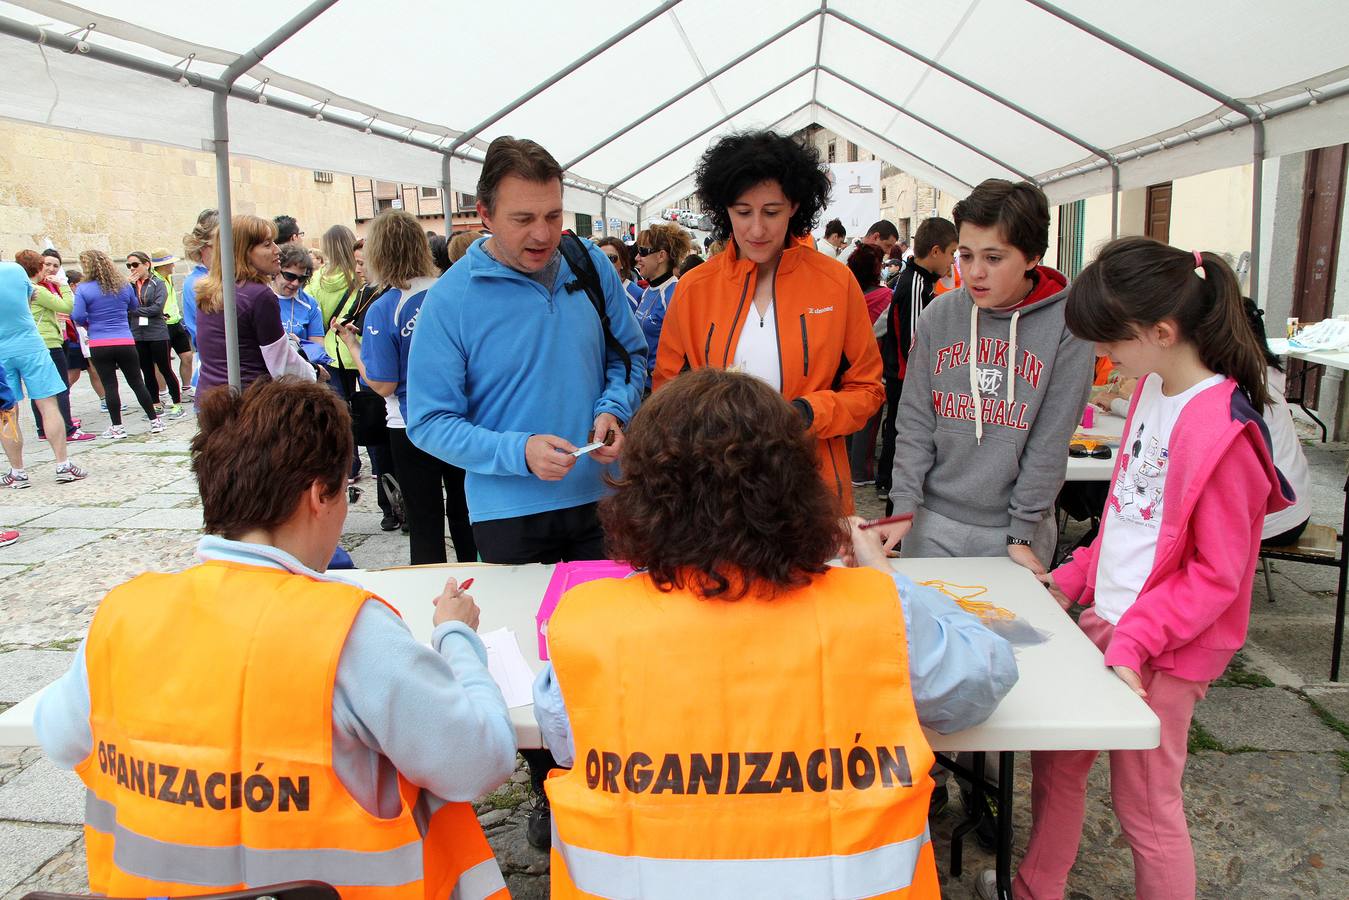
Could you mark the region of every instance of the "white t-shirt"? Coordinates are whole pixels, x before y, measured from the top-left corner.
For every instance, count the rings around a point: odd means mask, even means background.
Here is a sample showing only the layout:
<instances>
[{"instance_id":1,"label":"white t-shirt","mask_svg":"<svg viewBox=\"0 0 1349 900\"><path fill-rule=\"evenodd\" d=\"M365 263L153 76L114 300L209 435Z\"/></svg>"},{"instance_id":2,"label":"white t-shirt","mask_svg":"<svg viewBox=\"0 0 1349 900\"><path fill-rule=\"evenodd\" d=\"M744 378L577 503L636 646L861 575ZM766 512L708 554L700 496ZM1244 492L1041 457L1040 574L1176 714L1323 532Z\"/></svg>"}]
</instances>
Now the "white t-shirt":
<instances>
[{"instance_id":1,"label":"white t-shirt","mask_svg":"<svg viewBox=\"0 0 1349 900\"><path fill-rule=\"evenodd\" d=\"M747 318L734 353L734 365L741 371L760 378L778 392L782 391L780 354L775 313L775 301L771 301L764 314L760 316L756 307L751 303L747 313Z\"/></svg>"},{"instance_id":2,"label":"white t-shirt","mask_svg":"<svg viewBox=\"0 0 1349 900\"><path fill-rule=\"evenodd\" d=\"M1162 518L1172 430L1186 404L1201 392L1224 382L1224 375L1212 375L1178 395L1168 397L1163 393L1161 376L1150 373L1138 387L1140 393L1129 433L1121 437L1121 465L1108 497L1097 571L1095 614L1115 625L1133 604L1153 567Z\"/></svg>"},{"instance_id":3,"label":"white t-shirt","mask_svg":"<svg viewBox=\"0 0 1349 900\"><path fill-rule=\"evenodd\" d=\"M1264 411L1263 418L1270 432L1274 463L1290 484L1297 496L1292 506L1266 516L1262 529L1262 540L1289 530L1310 518L1311 511L1309 498L1310 480L1307 460L1296 434L1291 413L1284 396L1286 381L1285 373L1270 367L1267 371L1267 386L1270 402Z\"/></svg>"}]
</instances>

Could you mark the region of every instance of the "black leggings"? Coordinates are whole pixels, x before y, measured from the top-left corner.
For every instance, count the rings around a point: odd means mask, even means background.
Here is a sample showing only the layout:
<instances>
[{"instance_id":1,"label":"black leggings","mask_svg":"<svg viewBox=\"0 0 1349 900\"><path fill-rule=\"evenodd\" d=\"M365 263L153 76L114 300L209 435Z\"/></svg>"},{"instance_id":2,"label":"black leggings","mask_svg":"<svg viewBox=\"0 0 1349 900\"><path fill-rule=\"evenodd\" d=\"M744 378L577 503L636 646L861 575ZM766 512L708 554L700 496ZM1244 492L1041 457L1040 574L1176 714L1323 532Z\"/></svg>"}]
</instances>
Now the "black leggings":
<instances>
[{"instance_id":1,"label":"black leggings","mask_svg":"<svg viewBox=\"0 0 1349 900\"><path fill-rule=\"evenodd\" d=\"M139 365L139 358L136 347L132 345L91 347L91 360L104 387L107 409L112 425L117 426L122 425L121 404L117 374L119 369L144 412L151 419L155 419L154 402L144 382Z\"/></svg>"},{"instance_id":2,"label":"black leggings","mask_svg":"<svg viewBox=\"0 0 1349 900\"><path fill-rule=\"evenodd\" d=\"M69 388L56 396L60 413L63 419L67 435L74 431L74 427L69 400ZM59 348L49 348L49 352L53 362L62 378L63 383L69 384L67 362L64 346ZM36 401L31 401L31 407L36 422L39 439L45 438L44 422L37 405Z\"/></svg>"},{"instance_id":3,"label":"black leggings","mask_svg":"<svg viewBox=\"0 0 1349 900\"><path fill-rule=\"evenodd\" d=\"M156 367L163 377L173 403L178 404L181 398L179 382L173 370L170 358L170 340L136 340L136 346L142 378L149 393L157 399L158 393L155 371Z\"/></svg>"},{"instance_id":4,"label":"black leggings","mask_svg":"<svg viewBox=\"0 0 1349 900\"><path fill-rule=\"evenodd\" d=\"M410 561L412 565L446 563L444 538L447 519L457 561L462 562L477 562L478 552L464 494L464 470L446 463L415 446L408 438L404 429L391 427L388 431L396 476L404 501L410 540Z\"/></svg>"}]
</instances>

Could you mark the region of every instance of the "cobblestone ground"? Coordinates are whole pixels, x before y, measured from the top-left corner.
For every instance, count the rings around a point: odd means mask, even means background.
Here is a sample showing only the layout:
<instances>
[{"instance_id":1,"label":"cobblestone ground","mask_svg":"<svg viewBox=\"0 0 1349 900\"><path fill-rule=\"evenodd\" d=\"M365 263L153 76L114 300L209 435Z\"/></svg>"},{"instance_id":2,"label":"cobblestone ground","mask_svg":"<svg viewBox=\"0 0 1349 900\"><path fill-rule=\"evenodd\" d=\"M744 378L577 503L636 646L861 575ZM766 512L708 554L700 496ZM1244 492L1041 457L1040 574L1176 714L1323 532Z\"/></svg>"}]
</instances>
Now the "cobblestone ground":
<instances>
[{"instance_id":1,"label":"cobblestone ground","mask_svg":"<svg viewBox=\"0 0 1349 900\"><path fill-rule=\"evenodd\" d=\"M1335 570L1281 563L1272 575L1273 597L1257 576L1249 645L1198 708L1186 781L1187 806L1204 898L1349 897L1349 724L1349 689L1328 682ZM28 411L23 411L32 489L0 492L0 529L18 527L24 537L0 551L0 711L24 698L63 672L104 591L144 570L173 571L189 565L202 521L186 450L195 425L190 415L154 437L138 412L126 414L132 438L116 444L99 441L73 446L73 456L92 473L85 482L55 485L50 452L36 441ZM37 748L0 748L0 900L14 900L33 890L80 892L87 889L81 823L84 790L72 774L54 768ZM1071 899L1095 900L1133 896L1130 854L1109 806L1107 766L1101 761L1092 775L1081 854L1068 886ZM474 804L515 898L546 898L548 857L527 844L523 827L530 798L526 775L519 769L508 784ZM380 532L372 482L366 477L364 496L352 507L343 541L359 565L373 567L406 563L406 537ZM1315 521L1339 524L1347 444L1308 446L1313 469ZM946 841L961 812L955 800L932 824L946 895L970 896L972 875L991 865L991 857L969 841L962 878L948 875ZM1029 828L1029 760L1018 759L1015 851L1022 853ZM76 412L95 433L108 425L85 381L75 391ZM879 515L880 504L867 486L858 490L862 515Z\"/></svg>"}]
</instances>

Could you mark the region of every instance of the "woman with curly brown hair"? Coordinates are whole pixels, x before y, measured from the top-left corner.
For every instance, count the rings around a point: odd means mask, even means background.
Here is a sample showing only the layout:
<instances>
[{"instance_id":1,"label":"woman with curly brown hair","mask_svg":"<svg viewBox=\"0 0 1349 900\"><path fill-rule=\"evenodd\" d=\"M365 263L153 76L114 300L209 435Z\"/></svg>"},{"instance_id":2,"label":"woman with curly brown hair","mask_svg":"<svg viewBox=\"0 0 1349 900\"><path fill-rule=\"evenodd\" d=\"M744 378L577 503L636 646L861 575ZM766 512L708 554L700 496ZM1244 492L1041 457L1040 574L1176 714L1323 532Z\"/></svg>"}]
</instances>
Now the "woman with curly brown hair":
<instances>
[{"instance_id":1,"label":"woman with curly brown hair","mask_svg":"<svg viewBox=\"0 0 1349 900\"><path fill-rule=\"evenodd\" d=\"M734 133L718 140L703 154L696 173L698 196L713 221L713 233L729 236L727 248L682 278L678 298L665 321L652 370L654 390L687 368L734 367L761 378L795 405L803 428L816 438L819 472L848 513L854 508L844 437L861 429L883 404L882 369L863 294L850 272L815 249L809 235L828 199L830 183L815 151L795 139L768 131Z\"/></svg>"},{"instance_id":2,"label":"woman with curly brown hair","mask_svg":"<svg viewBox=\"0 0 1349 900\"><path fill-rule=\"evenodd\" d=\"M80 254L80 263L86 277L76 288L72 320L87 329L91 360L104 387L110 427L100 436L111 441L125 439L128 435L122 422L122 407L117 378L119 370L150 422L152 434L162 432L166 426L155 410L153 395L144 381L129 318L138 308L137 295L106 253L98 250L86 250Z\"/></svg>"},{"instance_id":3,"label":"woman with curly brown hair","mask_svg":"<svg viewBox=\"0 0 1349 900\"><path fill-rule=\"evenodd\" d=\"M841 516L839 501L817 475L814 444L791 405L757 377L706 368L676 378L641 407L630 424L615 492L600 507L611 555L640 569L632 578L591 581L568 592L548 624L550 664L535 684L535 711L546 743L561 764L576 767L547 782L554 818L553 895L643 896L642 884L698 884L700 897L778 896L848 897L910 890L912 898L939 896L926 822L932 755L919 724L947 733L983 721L1017 678L1011 647L947 599L893 571L877 536ZM828 565L842 547L846 567Z\"/></svg>"}]
</instances>

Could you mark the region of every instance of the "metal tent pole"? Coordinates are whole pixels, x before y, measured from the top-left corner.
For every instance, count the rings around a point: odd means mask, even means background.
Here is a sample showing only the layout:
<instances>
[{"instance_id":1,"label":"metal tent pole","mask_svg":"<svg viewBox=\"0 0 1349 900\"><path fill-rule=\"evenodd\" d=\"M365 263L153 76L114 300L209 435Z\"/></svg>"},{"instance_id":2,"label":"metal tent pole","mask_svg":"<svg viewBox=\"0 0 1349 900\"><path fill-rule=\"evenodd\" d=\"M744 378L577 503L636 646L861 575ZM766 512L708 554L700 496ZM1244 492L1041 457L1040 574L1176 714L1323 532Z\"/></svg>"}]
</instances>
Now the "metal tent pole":
<instances>
[{"instance_id":1,"label":"metal tent pole","mask_svg":"<svg viewBox=\"0 0 1349 900\"><path fill-rule=\"evenodd\" d=\"M447 240L452 236L453 230L452 216L454 207L452 190L451 169L452 157L448 154L443 154L441 161L441 187L443 199L444 227L444 233Z\"/></svg>"},{"instance_id":2,"label":"metal tent pole","mask_svg":"<svg viewBox=\"0 0 1349 900\"><path fill-rule=\"evenodd\" d=\"M563 165L563 170L569 170L610 143L628 134L668 108L726 73L757 53L765 49L810 20L820 15L820 11L814 11L803 16L732 60L649 111L596 143Z\"/></svg>"},{"instance_id":3,"label":"metal tent pole","mask_svg":"<svg viewBox=\"0 0 1349 900\"><path fill-rule=\"evenodd\" d=\"M609 187L610 191L644 171L651 166L657 164L684 147L702 137L811 72L814 66L807 66L781 82L710 125L612 183Z\"/></svg>"},{"instance_id":4,"label":"metal tent pole","mask_svg":"<svg viewBox=\"0 0 1349 900\"><path fill-rule=\"evenodd\" d=\"M1253 149L1251 259L1249 282L1249 294L1254 299L1258 283L1258 262L1263 183L1263 162L1265 158L1265 114L1201 81L1195 77L1103 30L1087 21L1043 0L1025 0L1030 4L1088 34L1175 80L1205 95L1246 118L1253 130Z\"/></svg>"},{"instance_id":5,"label":"metal tent pole","mask_svg":"<svg viewBox=\"0 0 1349 900\"><path fill-rule=\"evenodd\" d=\"M821 66L820 71L828 74L897 112L921 124L1029 182L1036 183L1035 177L970 143L921 116L906 109L879 93L859 83L828 66Z\"/></svg>"},{"instance_id":6,"label":"metal tent pole","mask_svg":"<svg viewBox=\"0 0 1349 900\"><path fill-rule=\"evenodd\" d=\"M602 222L602 234L605 238L609 236L609 228L607 208L608 193L601 195L601 204L600 206ZM592 232L593 235L593 227Z\"/></svg>"},{"instance_id":7,"label":"metal tent pole","mask_svg":"<svg viewBox=\"0 0 1349 900\"><path fill-rule=\"evenodd\" d=\"M458 136L448 148L448 153L452 155L463 145L503 118L560 81L567 76L679 4L682 0L666 0L666 1L550 77Z\"/></svg>"},{"instance_id":8,"label":"metal tent pole","mask_svg":"<svg viewBox=\"0 0 1349 900\"><path fill-rule=\"evenodd\" d=\"M833 9L826 9L825 14L834 17L856 29L955 81L1012 110L1062 138L1084 148L1113 168L1118 169L1118 162L1112 154L980 84L971 80L934 59L924 55L889 36L845 14Z\"/></svg>"},{"instance_id":9,"label":"metal tent pole","mask_svg":"<svg viewBox=\"0 0 1349 900\"><path fill-rule=\"evenodd\" d=\"M228 116L227 112L228 90L242 75L333 5L337 0L316 0L251 50L241 55L225 69L221 77L225 90L213 94L213 140L217 185L219 222L216 255L221 267L221 285L228 383L237 391L241 386L236 299L236 279L232 225Z\"/></svg>"},{"instance_id":10,"label":"metal tent pole","mask_svg":"<svg viewBox=\"0 0 1349 900\"><path fill-rule=\"evenodd\" d=\"M862 132L877 140L900 149L897 145L863 125L827 105L818 102L814 104L821 109L832 114ZM955 181L959 184L972 189L971 185L963 179L908 149L902 149L904 153Z\"/></svg>"},{"instance_id":11,"label":"metal tent pole","mask_svg":"<svg viewBox=\"0 0 1349 900\"><path fill-rule=\"evenodd\" d=\"M665 187L641 201L639 205L639 209L643 206L650 205L652 201L660 197L689 177L690 173L686 173ZM790 112L785 116L768 126L769 130L774 129L783 122L791 118L806 109L815 104L811 101L803 104Z\"/></svg>"}]
</instances>

